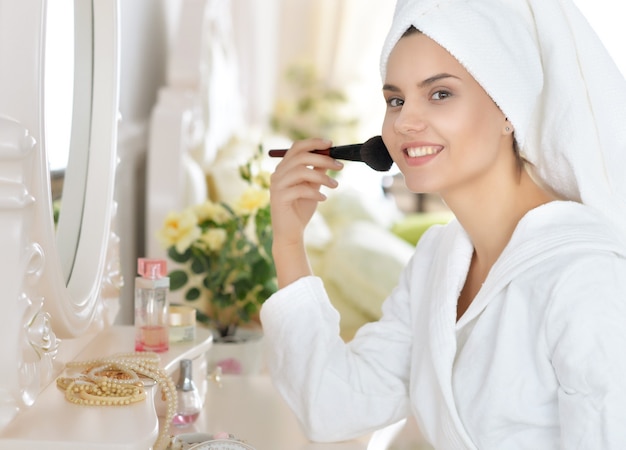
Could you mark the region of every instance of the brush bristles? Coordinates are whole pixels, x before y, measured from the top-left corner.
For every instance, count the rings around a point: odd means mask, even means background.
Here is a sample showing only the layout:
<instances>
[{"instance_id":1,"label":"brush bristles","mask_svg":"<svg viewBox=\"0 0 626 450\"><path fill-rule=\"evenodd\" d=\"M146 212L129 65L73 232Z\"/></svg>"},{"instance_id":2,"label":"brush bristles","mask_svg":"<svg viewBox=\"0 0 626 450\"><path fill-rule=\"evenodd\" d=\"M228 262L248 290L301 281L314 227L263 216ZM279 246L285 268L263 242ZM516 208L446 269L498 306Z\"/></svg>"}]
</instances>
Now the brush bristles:
<instances>
[{"instance_id":1,"label":"brush bristles","mask_svg":"<svg viewBox=\"0 0 626 450\"><path fill-rule=\"evenodd\" d=\"M377 171L387 171L391 168L393 161L383 141L381 136L375 136L363 143L360 150L360 159L373 169Z\"/></svg>"},{"instance_id":2,"label":"brush bristles","mask_svg":"<svg viewBox=\"0 0 626 450\"><path fill-rule=\"evenodd\" d=\"M362 144L353 144L351 145L344 145L335 147L331 147L329 152L330 156L336 159L346 160L351 161L362 161L361 154L361 150Z\"/></svg>"},{"instance_id":3,"label":"brush bristles","mask_svg":"<svg viewBox=\"0 0 626 450\"><path fill-rule=\"evenodd\" d=\"M371 138L362 144L357 144L332 147L330 150L330 154L333 158L352 161L362 161L375 170L380 171L388 171L391 167L393 162L385 145L384 144L381 136L376 136Z\"/></svg>"}]
</instances>

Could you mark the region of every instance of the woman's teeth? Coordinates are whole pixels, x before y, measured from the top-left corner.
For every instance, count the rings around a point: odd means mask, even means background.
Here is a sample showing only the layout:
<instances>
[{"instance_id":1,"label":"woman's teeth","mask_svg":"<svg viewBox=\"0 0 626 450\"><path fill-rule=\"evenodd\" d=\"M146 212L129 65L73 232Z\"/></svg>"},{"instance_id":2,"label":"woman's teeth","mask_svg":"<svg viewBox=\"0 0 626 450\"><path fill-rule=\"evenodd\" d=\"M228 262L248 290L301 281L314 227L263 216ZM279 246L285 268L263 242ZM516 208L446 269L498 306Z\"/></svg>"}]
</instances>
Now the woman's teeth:
<instances>
[{"instance_id":1,"label":"woman's teeth","mask_svg":"<svg viewBox=\"0 0 626 450\"><path fill-rule=\"evenodd\" d=\"M425 146L427 147L407 148L406 151L408 156L414 158L426 156L435 154L439 152L439 148L432 146Z\"/></svg>"}]
</instances>

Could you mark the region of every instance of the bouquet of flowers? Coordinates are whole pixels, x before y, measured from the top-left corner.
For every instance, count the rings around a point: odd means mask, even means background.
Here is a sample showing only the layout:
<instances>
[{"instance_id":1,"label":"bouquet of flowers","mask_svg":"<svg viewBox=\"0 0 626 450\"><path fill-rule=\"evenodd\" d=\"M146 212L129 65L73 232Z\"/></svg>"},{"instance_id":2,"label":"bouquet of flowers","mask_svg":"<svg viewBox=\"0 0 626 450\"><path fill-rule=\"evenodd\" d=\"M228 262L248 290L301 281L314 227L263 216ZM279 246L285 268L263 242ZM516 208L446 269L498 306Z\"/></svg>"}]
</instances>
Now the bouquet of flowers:
<instances>
[{"instance_id":1,"label":"bouquet of flowers","mask_svg":"<svg viewBox=\"0 0 626 450\"><path fill-rule=\"evenodd\" d=\"M263 302L277 290L275 269L271 253L272 237L269 201L269 173L261 170L259 163L263 153L260 145L257 154L239 168L239 174L247 183L247 187L240 197L231 203L207 201L181 211L169 213L161 230L157 233L157 237L168 252L168 256L179 266L169 273L171 290L187 289L184 295L185 302L196 307L198 321L212 328L222 338L232 335L240 324L249 322L256 316Z\"/></svg>"}]
</instances>

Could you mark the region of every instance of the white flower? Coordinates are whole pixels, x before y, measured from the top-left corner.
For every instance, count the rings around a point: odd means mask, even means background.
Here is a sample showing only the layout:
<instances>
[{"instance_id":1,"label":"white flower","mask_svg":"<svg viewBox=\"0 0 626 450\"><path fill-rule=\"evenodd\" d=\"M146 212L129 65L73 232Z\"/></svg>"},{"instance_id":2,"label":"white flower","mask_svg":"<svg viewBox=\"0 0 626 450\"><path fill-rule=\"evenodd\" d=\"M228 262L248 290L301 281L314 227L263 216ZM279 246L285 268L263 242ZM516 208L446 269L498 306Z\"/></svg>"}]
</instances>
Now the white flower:
<instances>
[{"instance_id":1,"label":"white flower","mask_svg":"<svg viewBox=\"0 0 626 450\"><path fill-rule=\"evenodd\" d=\"M200 241L207 245L209 250L217 252L221 250L227 238L227 234L225 229L219 228L210 228L203 233L200 237Z\"/></svg>"},{"instance_id":2,"label":"white flower","mask_svg":"<svg viewBox=\"0 0 626 450\"><path fill-rule=\"evenodd\" d=\"M210 220L218 224L222 224L226 222L230 219L230 214L222 204L216 203L209 201L205 202L195 206L193 210L197 217L199 222L203 222L207 220Z\"/></svg>"},{"instance_id":3,"label":"white flower","mask_svg":"<svg viewBox=\"0 0 626 450\"><path fill-rule=\"evenodd\" d=\"M179 254L183 254L200 235L201 231L197 224L196 216L191 210L187 209L181 212L170 212L166 217L163 228L157 232L156 236L164 247L168 248L174 246Z\"/></svg>"},{"instance_id":4,"label":"white flower","mask_svg":"<svg viewBox=\"0 0 626 450\"><path fill-rule=\"evenodd\" d=\"M250 215L256 213L259 209L263 208L269 204L270 197L268 189L260 189L252 187L248 187L233 205L233 209L237 215Z\"/></svg>"}]
</instances>

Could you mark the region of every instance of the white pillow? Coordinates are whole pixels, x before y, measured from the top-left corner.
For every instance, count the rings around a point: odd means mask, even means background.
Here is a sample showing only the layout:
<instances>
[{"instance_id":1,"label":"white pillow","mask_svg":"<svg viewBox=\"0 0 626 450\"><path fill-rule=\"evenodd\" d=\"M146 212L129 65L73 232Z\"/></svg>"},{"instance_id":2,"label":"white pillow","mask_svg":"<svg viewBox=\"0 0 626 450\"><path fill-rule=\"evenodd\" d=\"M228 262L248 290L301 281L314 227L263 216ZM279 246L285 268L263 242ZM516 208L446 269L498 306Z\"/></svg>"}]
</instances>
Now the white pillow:
<instances>
[{"instance_id":1,"label":"white pillow","mask_svg":"<svg viewBox=\"0 0 626 450\"><path fill-rule=\"evenodd\" d=\"M401 218L402 214L393 200L386 198L381 192L380 196L371 195L367 195L363 192L353 187L347 186L330 193L326 201L320 203L317 210L323 215L330 228L335 231L346 225L356 221L365 221L374 223L383 228L390 228L392 224Z\"/></svg>"},{"instance_id":2,"label":"white pillow","mask_svg":"<svg viewBox=\"0 0 626 450\"><path fill-rule=\"evenodd\" d=\"M381 304L397 284L400 274L412 255L414 247L385 229L373 223L365 221L356 221L347 225L335 235L334 239L326 248L317 265L318 274L325 282L332 285L332 290L341 296L330 299L339 310L349 308L355 310L368 319L363 322L379 319L381 312Z\"/></svg>"}]
</instances>

